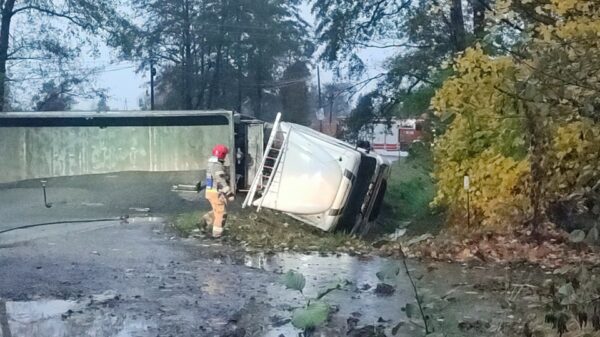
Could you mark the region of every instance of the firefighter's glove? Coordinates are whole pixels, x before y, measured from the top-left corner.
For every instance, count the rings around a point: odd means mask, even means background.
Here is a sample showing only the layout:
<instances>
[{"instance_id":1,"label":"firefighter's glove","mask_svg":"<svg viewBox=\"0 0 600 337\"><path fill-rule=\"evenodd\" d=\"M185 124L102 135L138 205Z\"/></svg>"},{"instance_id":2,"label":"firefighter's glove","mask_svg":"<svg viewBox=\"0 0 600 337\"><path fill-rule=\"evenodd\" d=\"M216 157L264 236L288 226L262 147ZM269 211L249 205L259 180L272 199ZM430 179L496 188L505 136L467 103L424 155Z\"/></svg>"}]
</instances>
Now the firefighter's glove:
<instances>
[{"instance_id":1,"label":"firefighter's glove","mask_svg":"<svg viewBox=\"0 0 600 337\"><path fill-rule=\"evenodd\" d=\"M204 185L202 181L201 181L197 183L195 188L198 193L202 191L206 186Z\"/></svg>"}]
</instances>

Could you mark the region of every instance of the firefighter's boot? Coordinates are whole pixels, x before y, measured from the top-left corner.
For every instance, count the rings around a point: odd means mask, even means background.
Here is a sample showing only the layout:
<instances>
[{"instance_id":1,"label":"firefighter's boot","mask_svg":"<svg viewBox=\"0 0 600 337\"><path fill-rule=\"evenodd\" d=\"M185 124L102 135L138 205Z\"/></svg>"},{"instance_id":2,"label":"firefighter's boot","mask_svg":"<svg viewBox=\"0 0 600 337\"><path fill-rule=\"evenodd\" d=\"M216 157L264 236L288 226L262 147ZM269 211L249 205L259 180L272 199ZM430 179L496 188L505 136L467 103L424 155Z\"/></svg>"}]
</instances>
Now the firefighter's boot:
<instances>
[{"instance_id":1,"label":"firefighter's boot","mask_svg":"<svg viewBox=\"0 0 600 337\"><path fill-rule=\"evenodd\" d=\"M214 211L210 211L205 214L202 217L199 225L199 229L202 231L206 232L210 232L214 223Z\"/></svg>"}]
</instances>

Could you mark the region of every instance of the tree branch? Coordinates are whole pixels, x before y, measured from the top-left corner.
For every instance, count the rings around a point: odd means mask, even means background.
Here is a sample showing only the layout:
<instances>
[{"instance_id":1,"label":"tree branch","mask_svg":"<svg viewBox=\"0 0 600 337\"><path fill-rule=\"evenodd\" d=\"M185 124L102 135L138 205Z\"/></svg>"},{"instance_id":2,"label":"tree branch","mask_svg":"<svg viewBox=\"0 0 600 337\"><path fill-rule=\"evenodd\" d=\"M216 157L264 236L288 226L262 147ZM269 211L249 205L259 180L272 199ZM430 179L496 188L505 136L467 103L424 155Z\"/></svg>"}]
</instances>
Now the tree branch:
<instances>
[{"instance_id":1,"label":"tree branch","mask_svg":"<svg viewBox=\"0 0 600 337\"><path fill-rule=\"evenodd\" d=\"M390 48L400 48L404 47L413 48L417 48L424 49L434 47L431 45L416 45L408 43L402 44L385 44L379 45L371 44L360 42L354 42L354 45L367 48L387 49Z\"/></svg>"},{"instance_id":2,"label":"tree branch","mask_svg":"<svg viewBox=\"0 0 600 337\"><path fill-rule=\"evenodd\" d=\"M544 24L549 25L555 25L557 20L550 16L540 13L535 10L531 4L525 4L520 0L516 0L513 4L515 10L520 12L528 17L534 21Z\"/></svg>"},{"instance_id":3,"label":"tree branch","mask_svg":"<svg viewBox=\"0 0 600 337\"><path fill-rule=\"evenodd\" d=\"M78 20L74 17L69 14L71 13L60 13L50 9L38 6L32 5L25 6L15 9L11 12L11 16L23 11L27 11L32 10L36 11L52 16L63 18L84 29L88 30L92 30L93 26L89 23Z\"/></svg>"},{"instance_id":4,"label":"tree branch","mask_svg":"<svg viewBox=\"0 0 600 337\"><path fill-rule=\"evenodd\" d=\"M512 28L519 31L524 31L524 29L520 27L516 24L505 18L501 18L500 21L508 25ZM484 6L485 6L486 9L490 11L495 15L496 15L496 11L485 1L483 0L475 0L477 1Z\"/></svg>"},{"instance_id":5,"label":"tree branch","mask_svg":"<svg viewBox=\"0 0 600 337\"><path fill-rule=\"evenodd\" d=\"M450 21L445 14L441 11L441 16L444 22L447 26L447 27L451 27L451 25ZM441 6L438 0L432 0L435 5L439 7L441 7Z\"/></svg>"},{"instance_id":6,"label":"tree branch","mask_svg":"<svg viewBox=\"0 0 600 337\"><path fill-rule=\"evenodd\" d=\"M339 91L334 97L336 98L341 95L345 92L351 93L356 88L360 86L363 86L357 91L359 91L371 82L388 74L385 73L381 73L372 77L359 82L352 85Z\"/></svg>"},{"instance_id":7,"label":"tree branch","mask_svg":"<svg viewBox=\"0 0 600 337\"><path fill-rule=\"evenodd\" d=\"M376 21L384 17L391 16L395 15L399 13L410 6L412 0L407 0L403 2L395 11L389 13L385 13L385 8L381 8L386 1L387 0L380 0L375 4L375 8L370 18L367 22L359 23L357 28L363 31L363 33L367 33L365 30L374 25Z\"/></svg>"},{"instance_id":8,"label":"tree branch","mask_svg":"<svg viewBox=\"0 0 600 337\"><path fill-rule=\"evenodd\" d=\"M427 318L424 313L423 307L421 301L421 299L419 295L418 290L414 281L411 274L406 261L406 257L402 249L402 247L399 248L399 249L403 264L406 274L407 275L412 286L417 304L424 324L425 332L426 335L430 334L431 332L428 325Z\"/></svg>"},{"instance_id":9,"label":"tree branch","mask_svg":"<svg viewBox=\"0 0 600 337\"><path fill-rule=\"evenodd\" d=\"M48 60L52 58L48 57L41 56L37 57L33 56L27 57L17 57L9 56L7 59L7 61L15 61L19 60L20 61L31 60L35 60L39 61L44 60ZM10 53L13 54L15 53Z\"/></svg>"}]
</instances>

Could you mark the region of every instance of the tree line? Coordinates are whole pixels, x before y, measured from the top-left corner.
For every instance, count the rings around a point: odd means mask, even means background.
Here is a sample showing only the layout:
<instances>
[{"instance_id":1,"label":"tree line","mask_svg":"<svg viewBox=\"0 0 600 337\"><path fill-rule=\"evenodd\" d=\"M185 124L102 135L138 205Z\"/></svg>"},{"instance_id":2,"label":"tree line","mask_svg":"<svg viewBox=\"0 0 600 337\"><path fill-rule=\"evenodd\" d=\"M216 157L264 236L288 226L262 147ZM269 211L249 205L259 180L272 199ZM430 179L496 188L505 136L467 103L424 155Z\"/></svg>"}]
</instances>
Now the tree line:
<instances>
[{"instance_id":1,"label":"tree line","mask_svg":"<svg viewBox=\"0 0 600 337\"><path fill-rule=\"evenodd\" d=\"M31 76L44 78L38 94L33 97L32 107L37 110L69 109L75 98L94 76L93 71L74 71L74 64L82 54L98 48L93 42L98 37L119 53L120 59L135 62L139 72L150 73L152 67L155 72L156 109L227 109L247 112L268 120L276 111L287 110L290 120L308 124L311 73L314 68L311 61L315 46L310 25L302 18L299 8L302 1L234 0L154 0L104 1L74 0L62 1L40 0L5 0L0 3L2 16L0 33L0 110L11 110L11 87L19 85ZM23 62L44 66L29 67L31 72L21 78L7 66L14 64L23 68ZM88 90L88 96L96 96L105 101L98 105L104 107L106 103L101 91Z\"/></svg>"},{"instance_id":2,"label":"tree line","mask_svg":"<svg viewBox=\"0 0 600 337\"><path fill-rule=\"evenodd\" d=\"M438 189L434 204L446 209L449 223L463 229L470 223L476 229L513 229L520 224L531 225L535 234L549 221L563 225L568 229L594 227L600 214L600 165L597 154L600 146L599 80L598 76L600 9L596 0L442 0L402 1L384 0L352 1L316 0L313 7L319 21L317 28L320 43L325 45L322 59L360 74L365 66L358 52L365 47L396 50L376 89L362 97L349 118L349 127L355 132L376 119L396 117L424 117L432 124L430 142L435 164L433 173ZM463 185L463 176L471 177L471 186L466 190ZM470 198L471 214L467 210L467 198Z\"/></svg>"}]
</instances>

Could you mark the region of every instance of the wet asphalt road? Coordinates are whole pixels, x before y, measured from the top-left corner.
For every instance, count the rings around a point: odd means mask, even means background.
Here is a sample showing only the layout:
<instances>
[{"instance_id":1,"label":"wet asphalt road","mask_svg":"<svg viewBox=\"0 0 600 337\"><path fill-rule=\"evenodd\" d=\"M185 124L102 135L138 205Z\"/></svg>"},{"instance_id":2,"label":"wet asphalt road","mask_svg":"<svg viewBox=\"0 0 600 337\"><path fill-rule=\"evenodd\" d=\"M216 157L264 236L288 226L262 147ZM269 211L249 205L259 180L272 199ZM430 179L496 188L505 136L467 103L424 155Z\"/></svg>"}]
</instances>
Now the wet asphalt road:
<instances>
[{"instance_id":1,"label":"wet asphalt road","mask_svg":"<svg viewBox=\"0 0 600 337\"><path fill-rule=\"evenodd\" d=\"M251 297L259 295L272 280L272 274L249 268L241 269L233 265L216 265L213 261L215 250L192 241L173 238L161 222L135 219L127 224L115 222L47 227L35 240L13 231L0 239L0 244L4 243L4 248L0 248L0 297L8 310L8 317L4 317L12 331L11 336L218 336L231 327L226 325ZM95 302L89 300L94 295L104 299ZM46 301L59 301L52 305Z\"/></svg>"},{"instance_id":2,"label":"wet asphalt road","mask_svg":"<svg viewBox=\"0 0 600 337\"><path fill-rule=\"evenodd\" d=\"M377 258L365 258L342 255L323 256L319 255L281 254L273 256L247 252L240 247L206 239L185 239L177 237L168 225L168 216L182 212L208 208L197 193L178 193L170 191L173 184L194 184L198 173L130 173L49 179L47 192L52 208L44 208L39 180L0 185L0 230L41 222L116 217L126 214L133 216L127 222L115 221L52 225L8 232L0 235L0 337L158 336L289 337L299 335L290 323L291 313L334 282L346 285L325 298L333 307L333 313L326 328L319 330L317 336L347 336L349 318L358 320L357 327L379 325L389 333L397 323L408 321L403 308L415 298L405 274L398 275L393 295L383 297L376 294L377 272L395 262ZM491 270L469 269L455 265L439 264L427 266L415 263L410 267L418 277L421 289L436 297L445 296L445 312L436 316L439 322L480 319L490 324L485 330L457 331L457 323L449 323L447 329L457 336L502 336L501 330L515 318L512 311L501 305L502 294L484 294L469 288L475 282L503 282L507 274L505 269ZM290 269L298 270L306 276L307 283L304 294L285 289L278 281L281 273ZM403 337L419 335L417 326L405 323L396 335ZM523 270L510 278L521 279L531 272Z\"/></svg>"},{"instance_id":3,"label":"wet asphalt road","mask_svg":"<svg viewBox=\"0 0 600 337\"><path fill-rule=\"evenodd\" d=\"M46 188L47 201L52 208L45 208L41 179L30 180L0 185L0 230L17 226L46 222L87 219L112 218L128 215L132 216L139 215L167 216L209 207L206 200L195 192L177 193L172 191L172 186L179 184L194 185L203 176L203 172L167 172L161 173L139 172L121 172L109 174L51 178L47 179Z\"/></svg>"},{"instance_id":4,"label":"wet asphalt road","mask_svg":"<svg viewBox=\"0 0 600 337\"><path fill-rule=\"evenodd\" d=\"M173 184L195 184L200 173L194 172L170 173L150 173L129 172L111 174L47 179L47 196L52 208L45 208L39 179L0 185L0 231L21 226L48 222L116 218L126 215L131 217L128 222L116 221L58 224L8 232L0 235L0 321L2 336L159 336L204 336L221 335L224 329L230 329L229 318L236 314L248 299L263 290L272 274L249 268L242 270L231 265L215 266L213 256L220 256L218 243L179 239L169 228L164 219L178 213L208 208L205 200L195 193L181 193L170 191ZM91 296L105 296L104 302L90 301Z\"/></svg>"}]
</instances>

